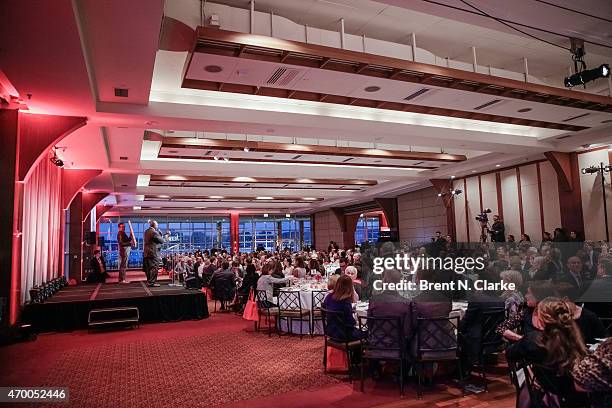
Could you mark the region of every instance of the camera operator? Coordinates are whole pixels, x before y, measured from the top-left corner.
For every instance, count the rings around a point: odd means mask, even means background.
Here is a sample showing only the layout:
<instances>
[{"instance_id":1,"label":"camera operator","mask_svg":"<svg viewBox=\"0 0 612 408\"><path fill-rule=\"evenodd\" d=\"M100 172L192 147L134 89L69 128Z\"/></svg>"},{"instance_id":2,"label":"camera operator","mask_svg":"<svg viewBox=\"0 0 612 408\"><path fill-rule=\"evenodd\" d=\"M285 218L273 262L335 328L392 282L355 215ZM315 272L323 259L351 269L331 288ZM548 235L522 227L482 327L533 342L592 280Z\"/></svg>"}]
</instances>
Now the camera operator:
<instances>
[{"instance_id":1,"label":"camera operator","mask_svg":"<svg viewBox=\"0 0 612 408\"><path fill-rule=\"evenodd\" d=\"M505 227L503 222L499 215L494 215L493 219L493 223L488 231L491 236L491 242L505 242Z\"/></svg>"}]
</instances>

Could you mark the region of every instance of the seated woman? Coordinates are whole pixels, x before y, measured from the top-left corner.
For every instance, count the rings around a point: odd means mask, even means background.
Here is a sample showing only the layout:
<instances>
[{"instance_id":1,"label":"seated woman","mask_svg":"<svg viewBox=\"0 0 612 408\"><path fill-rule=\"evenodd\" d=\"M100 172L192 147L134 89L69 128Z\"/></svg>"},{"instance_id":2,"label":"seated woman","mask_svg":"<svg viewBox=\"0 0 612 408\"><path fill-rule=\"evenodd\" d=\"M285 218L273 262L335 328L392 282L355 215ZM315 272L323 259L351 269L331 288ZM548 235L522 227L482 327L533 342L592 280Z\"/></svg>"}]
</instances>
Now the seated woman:
<instances>
[{"instance_id":1,"label":"seated woman","mask_svg":"<svg viewBox=\"0 0 612 408\"><path fill-rule=\"evenodd\" d=\"M598 408L608 407L612 406L612 337L605 341L592 353L585 356L579 363L575 365L572 371L575 387L578 391L591 393L591 402L593 407Z\"/></svg>"},{"instance_id":2,"label":"seated woman","mask_svg":"<svg viewBox=\"0 0 612 408\"><path fill-rule=\"evenodd\" d=\"M297 256L294 262L294 266L292 272L293 276L297 278L305 278L307 273L306 265L303 258L301 256Z\"/></svg>"},{"instance_id":3,"label":"seated woman","mask_svg":"<svg viewBox=\"0 0 612 408\"><path fill-rule=\"evenodd\" d=\"M554 285L549 281L530 281L525 298L527 307L523 308L520 312L515 314L513 317L508 319L498 326L497 332L502 334L506 341L515 342L521 339L522 335L526 334L532 331L537 330L534 326L533 321L533 312L540 301L548 297L557 297L559 296Z\"/></svg>"},{"instance_id":4,"label":"seated woman","mask_svg":"<svg viewBox=\"0 0 612 408\"><path fill-rule=\"evenodd\" d=\"M246 271L243 279L242 284L239 289L240 294L243 295L244 299L248 296L251 289L255 290L257 288L257 284L259 277L256 271L255 267L250 259L247 262Z\"/></svg>"},{"instance_id":5,"label":"seated woman","mask_svg":"<svg viewBox=\"0 0 612 408\"><path fill-rule=\"evenodd\" d=\"M353 313L352 305L355 301L353 283L350 277L343 275L338 278L332 293L325 297L323 303L323 307L326 311L339 312L339 319L332 318L328 318L327 325L327 335L335 339L349 342L363 338L365 334L355 327L356 323Z\"/></svg>"},{"instance_id":6,"label":"seated woman","mask_svg":"<svg viewBox=\"0 0 612 408\"><path fill-rule=\"evenodd\" d=\"M265 291L267 300L265 304L260 304L260 307L268 308L277 306L273 301L274 284L286 283L292 280L293 276L278 278L271 276L272 267L263 267L261 271L261 275L257 281L257 291Z\"/></svg>"},{"instance_id":7,"label":"seated woman","mask_svg":"<svg viewBox=\"0 0 612 408\"><path fill-rule=\"evenodd\" d=\"M575 305L559 298L547 297L539 303L534 314L534 325L540 330L527 333L517 342L509 346L506 353L509 362L531 364L537 386L544 391L552 394L549 398L558 400L558 407L580 407L587 406L585 395L576 392L571 375L571 370L587 353L584 341L577 325L573 317L575 312ZM528 406L529 394L527 389L519 394L517 406Z\"/></svg>"}]
</instances>

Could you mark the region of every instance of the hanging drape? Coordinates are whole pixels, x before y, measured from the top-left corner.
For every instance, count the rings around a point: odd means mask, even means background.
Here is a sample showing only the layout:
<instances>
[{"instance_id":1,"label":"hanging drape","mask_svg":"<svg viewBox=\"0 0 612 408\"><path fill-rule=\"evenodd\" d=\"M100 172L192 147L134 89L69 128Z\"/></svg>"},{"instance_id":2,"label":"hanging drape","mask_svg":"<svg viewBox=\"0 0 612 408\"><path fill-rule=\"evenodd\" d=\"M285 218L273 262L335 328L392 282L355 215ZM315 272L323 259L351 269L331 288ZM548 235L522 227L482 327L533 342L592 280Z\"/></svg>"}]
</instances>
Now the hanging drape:
<instances>
[{"instance_id":1,"label":"hanging drape","mask_svg":"<svg viewBox=\"0 0 612 408\"><path fill-rule=\"evenodd\" d=\"M29 289L34 286L58 276L60 267L61 221L61 169L52 164L47 160L42 160L31 173L24 186L23 205L21 284L21 299L22 303L29 300Z\"/></svg>"}]
</instances>

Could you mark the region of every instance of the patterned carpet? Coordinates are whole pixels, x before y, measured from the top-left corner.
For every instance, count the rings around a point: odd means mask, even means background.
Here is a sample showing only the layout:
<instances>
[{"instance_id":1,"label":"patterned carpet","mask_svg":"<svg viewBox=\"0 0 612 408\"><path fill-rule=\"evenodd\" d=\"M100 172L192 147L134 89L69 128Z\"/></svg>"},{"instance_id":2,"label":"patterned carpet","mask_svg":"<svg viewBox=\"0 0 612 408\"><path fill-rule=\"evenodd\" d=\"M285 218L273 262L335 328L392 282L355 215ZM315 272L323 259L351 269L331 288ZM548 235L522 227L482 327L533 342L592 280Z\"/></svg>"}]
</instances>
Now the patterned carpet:
<instances>
[{"instance_id":1,"label":"patterned carpet","mask_svg":"<svg viewBox=\"0 0 612 408\"><path fill-rule=\"evenodd\" d=\"M320 338L310 339L268 337L264 335L240 331L210 335L171 339L156 339L145 342L120 343L84 348L63 352L42 385L51 386L68 386L71 392L69 406L80 407L126 407L181 406L211 407L237 401L339 383L335 378L322 374L322 342Z\"/></svg>"}]
</instances>

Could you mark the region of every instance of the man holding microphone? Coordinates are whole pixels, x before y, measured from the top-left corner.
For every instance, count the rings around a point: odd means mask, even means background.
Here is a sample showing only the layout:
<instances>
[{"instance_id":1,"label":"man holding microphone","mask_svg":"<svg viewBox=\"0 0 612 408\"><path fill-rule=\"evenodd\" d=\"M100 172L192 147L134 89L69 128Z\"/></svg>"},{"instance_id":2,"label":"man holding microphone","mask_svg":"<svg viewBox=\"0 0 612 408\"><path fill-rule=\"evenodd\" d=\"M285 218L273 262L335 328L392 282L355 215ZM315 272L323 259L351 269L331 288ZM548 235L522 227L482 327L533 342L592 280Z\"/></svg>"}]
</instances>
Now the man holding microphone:
<instances>
[{"instance_id":1,"label":"man holding microphone","mask_svg":"<svg viewBox=\"0 0 612 408\"><path fill-rule=\"evenodd\" d=\"M144 236L143 268L146 275L149 287L157 287L161 286L157 282L158 269L161 265L162 261L160 254L161 245L165 242L158 228L158 223L154 220L150 220L149 223L150 227L145 231Z\"/></svg>"}]
</instances>

